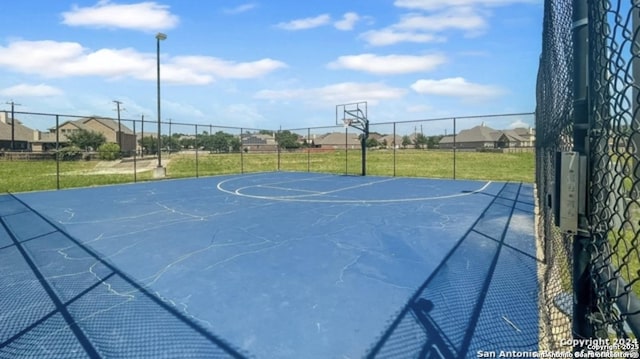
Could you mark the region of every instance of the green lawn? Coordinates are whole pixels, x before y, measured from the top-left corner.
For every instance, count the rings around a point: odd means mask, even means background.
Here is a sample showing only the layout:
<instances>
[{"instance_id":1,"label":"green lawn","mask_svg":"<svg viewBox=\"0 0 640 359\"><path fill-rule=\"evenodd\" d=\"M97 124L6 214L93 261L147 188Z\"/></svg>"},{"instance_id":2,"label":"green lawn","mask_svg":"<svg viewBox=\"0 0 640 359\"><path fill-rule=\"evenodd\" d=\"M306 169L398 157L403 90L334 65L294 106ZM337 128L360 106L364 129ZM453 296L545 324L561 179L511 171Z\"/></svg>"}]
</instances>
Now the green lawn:
<instances>
[{"instance_id":1,"label":"green lawn","mask_svg":"<svg viewBox=\"0 0 640 359\"><path fill-rule=\"evenodd\" d=\"M70 162L62 161L58 164L53 160L48 161L0 161L0 193L9 192L20 192L56 189L59 183L60 188L84 187L102 185L134 182L134 180L147 180L152 178L151 172L137 174L135 178L133 172L126 174L96 174L97 161L76 161Z\"/></svg>"},{"instance_id":2,"label":"green lawn","mask_svg":"<svg viewBox=\"0 0 640 359\"><path fill-rule=\"evenodd\" d=\"M361 173L361 152L356 150L337 150L325 152L305 152L255 153L212 154L206 153L192 154L174 154L162 157L168 161L167 174L169 178L179 178L240 173L274 171L305 171L357 175ZM133 167L128 173L108 174L100 170L104 164L97 161L15 161L0 161L0 192L19 192L63 188L81 187L152 180L152 171L141 172L134 176ZM376 150L367 152L367 175L439 178L454 178L454 161L453 152L445 151L401 150ZM455 178L463 179L530 182L534 182L535 157L534 153L499 153L457 152L455 160Z\"/></svg>"},{"instance_id":3,"label":"green lawn","mask_svg":"<svg viewBox=\"0 0 640 359\"><path fill-rule=\"evenodd\" d=\"M610 259L614 267L618 269L622 278L626 281L631 290L640 298L640 281L638 278L640 275L640 250L638 246L637 232L632 229L624 229L615 233L609 233L609 241Z\"/></svg>"}]
</instances>

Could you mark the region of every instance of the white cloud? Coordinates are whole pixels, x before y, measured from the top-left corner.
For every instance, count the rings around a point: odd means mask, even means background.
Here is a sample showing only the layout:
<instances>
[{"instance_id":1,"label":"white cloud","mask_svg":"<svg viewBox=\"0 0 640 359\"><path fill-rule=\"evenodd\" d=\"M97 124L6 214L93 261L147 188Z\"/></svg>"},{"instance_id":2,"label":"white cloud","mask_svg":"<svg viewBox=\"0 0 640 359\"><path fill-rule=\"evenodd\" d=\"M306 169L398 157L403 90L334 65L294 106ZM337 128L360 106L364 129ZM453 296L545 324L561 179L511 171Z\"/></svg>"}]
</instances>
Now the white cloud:
<instances>
[{"instance_id":1,"label":"white cloud","mask_svg":"<svg viewBox=\"0 0 640 359\"><path fill-rule=\"evenodd\" d=\"M328 67L332 69L346 69L367 72L377 74L402 74L418 72L432 71L438 66L446 62L446 58L442 55L426 55L422 56L400 55L395 55L379 56L372 54L359 54L361 55L341 56L335 61L330 63Z\"/></svg>"},{"instance_id":2,"label":"white cloud","mask_svg":"<svg viewBox=\"0 0 640 359\"><path fill-rule=\"evenodd\" d=\"M428 105L422 105L418 104L420 105L413 105L406 108L408 109L406 109L408 113L423 113L428 112L433 110L433 107L432 107Z\"/></svg>"},{"instance_id":3,"label":"white cloud","mask_svg":"<svg viewBox=\"0 0 640 359\"><path fill-rule=\"evenodd\" d=\"M247 4L242 4L232 8L223 9L224 13L232 15L247 12L256 8L257 8L258 5L254 3L245 3Z\"/></svg>"},{"instance_id":4,"label":"white cloud","mask_svg":"<svg viewBox=\"0 0 640 359\"><path fill-rule=\"evenodd\" d=\"M279 28L292 31L309 29L327 25L331 22L331 18L329 14L323 14L315 17L311 17L307 18L293 20L288 22L283 22L276 25Z\"/></svg>"},{"instance_id":5,"label":"white cloud","mask_svg":"<svg viewBox=\"0 0 640 359\"><path fill-rule=\"evenodd\" d=\"M384 46L391 45L403 42L424 43L428 43L441 42L446 41L444 37L428 33L420 33L404 31L400 31L390 28L385 28L387 29L367 31L359 36L372 46Z\"/></svg>"},{"instance_id":6,"label":"white cloud","mask_svg":"<svg viewBox=\"0 0 640 359\"><path fill-rule=\"evenodd\" d=\"M487 21L478 11L469 7L464 7L460 8L452 8L444 11L429 15L417 14L414 13L403 16L399 22L393 26L394 29L408 31L421 31L440 32L451 29L476 32L482 30L487 27Z\"/></svg>"},{"instance_id":7,"label":"white cloud","mask_svg":"<svg viewBox=\"0 0 640 359\"><path fill-rule=\"evenodd\" d=\"M138 52L133 49L102 49L91 51L77 43L48 41L15 41L4 47L0 46L0 66L24 73L39 75L48 78L58 78L82 76L99 76L111 79L128 78L143 80L156 80L156 54ZM185 56L172 58L168 57L161 59L161 76L163 82L198 85L211 83L216 78L239 78L243 79L259 77L286 66L283 62L270 59L263 59L251 62L233 62L205 56Z\"/></svg>"},{"instance_id":8,"label":"white cloud","mask_svg":"<svg viewBox=\"0 0 640 359\"><path fill-rule=\"evenodd\" d=\"M206 118L205 114L199 109L192 105L184 102L176 102L170 100L165 97L162 100L163 109L165 110L165 113L176 113L181 115L185 117L194 118Z\"/></svg>"},{"instance_id":9,"label":"white cloud","mask_svg":"<svg viewBox=\"0 0 640 359\"><path fill-rule=\"evenodd\" d=\"M287 66L285 63L275 60L267 58L251 62L236 62L228 61L212 57L200 56L183 56L174 58L174 64L185 67L195 69L199 71L209 73L221 78L230 78L243 79L260 77L276 70Z\"/></svg>"},{"instance_id":10,"label":"white cloud","mask_svg":"<svg viewBox=\"0 0 640 359\"><path fill-rule=\"evenodd\" d=\"M168 6L158 4L154 2L143 2L131 4L116 4L106 0L101 0L96 5L89 7L83 7L73 6L72 10L62 14L63 18L63 23L70 26L82 26L102 28L121 28L145 31L151 31L164 30L173 28L178 25L179 20L178 16L171 14Z\"/></svg>"},{"instance_id":11,"label":"white cloud","mask_svg":"<svg viewBox=\"0 0 640 359\"><path fill-rule=\"evenodd\" d=\"M413 90L421 94L455 97L474 98L482 98L495 97L505 93L502 89L496 86L490 85L485 85L468 82L464 78L458 77L439 80L420 79L410 86Z\"/></svg>"},{"instance_id":12,"label":"white cloud","mask_svg":"<svg viewBox=\"0 0 640 359\"><path fill-rule=\"evenodd\" d=\"M401 98L406 94L406 90L398 88L390 87L381 83L364 83L346 82L315 88L280 90L263 90L257 93L255 97L261 99L285 101L290 100L300 100L308 102L332 105L362 101L367 101L371 104L374 104L381 100L387 100Z\"/></svg>"},{"instance_id":13,"label":"white cloud","mask_svg":"<svg viewBox=\"0 0 640 359\"><path fill-rule=\"evenodd\" d=\"M502 6L519 3L540 3L540 0L440 0L436 1L432 0L396 0L393 4L397 7L411 9L428 10L432 10L446 8L450 8L456 6Z\"/></svg>"},{"instance_id":14,"label":"white cloud","mask_svg":"<svg viewBox=\"0 0 640 359\"><path fill-rule=\"evenodd\" d=\"M43 84L34 85L28 84L20 84L0 90L0 95L8 97L48 97L62 95L63 91L55 87Z\"/></svg>"},{"instance_id":15,"label":"white cloud","mask_svg":"<svg viewBox=\"0 0 640 359\"><path fill-rule=\"evenodd\" d=\"M348 12L343 15L343 19L335 22L334 24L335 28L339 30L346 31L353 30L353 27L354 29L356 23L361 19L359 15L357 13L353 12Z\"/></svg>"},{"instance_id":16,"label":"white cloud","mask_svg":"<svg viewBox=\"0 0 640 359\"><path fill-rule=\"evenodd\" d=\"M423 43L442 42L446 41L446 37L441 34L447 31L463 31L467 36L476 35L483 32L488 26L485 16L478 10L468 7L461 7L457 8L453 8L427 15L416 13L405 14L397 23L382 29L369 31L362 34L360 37L373 46L385 46L405 42Z\"/></svg>"},{"instance_id":17,"label":"white cloud","mask_svg":"<svg viewBox=\"0 0 640 359\"><path fill-rule=\"evenodd\" d=\"M531 126L529 123L525 122L521 119L517 119L517 120L509 124L508 128L512 129L517 128L527 128Z\"/></svg>"}]
</instances>

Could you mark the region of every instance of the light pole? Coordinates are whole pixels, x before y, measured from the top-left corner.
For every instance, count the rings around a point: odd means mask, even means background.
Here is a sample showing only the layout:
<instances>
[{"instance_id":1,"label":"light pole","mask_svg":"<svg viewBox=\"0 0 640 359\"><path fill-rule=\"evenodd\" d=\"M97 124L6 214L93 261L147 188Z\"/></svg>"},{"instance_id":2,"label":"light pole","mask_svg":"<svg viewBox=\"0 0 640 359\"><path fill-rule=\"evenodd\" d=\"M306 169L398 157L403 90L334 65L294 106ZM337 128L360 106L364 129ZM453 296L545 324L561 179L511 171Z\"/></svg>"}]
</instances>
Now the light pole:
<instances>
[{"instance_id":1,"label":"light pole","mask_svg":"<svg viewBox=\"0 0 640 359\"><path fill-rule=\"evenodd\" d=\"M167 35L163 33L157 33L155 37L156 37L157 41L157 137L158 165L156 171L156 177L164 177L165 173L161 160L161 107L160 100L161 102L160 89L160 41L167 39Z\"/></svg>"}]
</instances>

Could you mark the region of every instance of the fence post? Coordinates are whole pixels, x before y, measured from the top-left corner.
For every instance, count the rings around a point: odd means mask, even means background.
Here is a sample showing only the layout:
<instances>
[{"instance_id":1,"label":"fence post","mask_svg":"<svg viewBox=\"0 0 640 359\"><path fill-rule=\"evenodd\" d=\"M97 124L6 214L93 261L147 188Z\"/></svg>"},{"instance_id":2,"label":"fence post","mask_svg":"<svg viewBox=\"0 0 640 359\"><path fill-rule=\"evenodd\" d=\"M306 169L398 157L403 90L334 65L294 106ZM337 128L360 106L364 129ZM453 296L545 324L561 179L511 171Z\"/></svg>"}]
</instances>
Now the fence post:
<instances>
[{"instance_id":1,"label":"fence post","mask_svg":"<svg viewBox=\"0 0 640 359\"><path fill-rule=\"evenodd\" d=\"M590 51L588 42L589 34L588 0L573 0L573 22L572 35L574 52L573 57L573 133L574 151L582 157L590 158L588 142L589 129L588 79L588 56ZM587 209L578 214L578 232L573 239L573 311L572 330L574 339L593 338L595 333L592 321L592 307L595 297L593 286L590 275L591 270L590 265L591 256L590 249L591 237L588 224L588 210L589 200L584 200ZM591 167L584 171L580 171L587 176L582 180L585 185L586 193L578 193L586 199L590 185L590 179ZM574 350L578 351L584 348L575 345Z\"/></svg>"},{"instance_id":2,"label":"fence post","mask_svg":"<svg viewBox=\"0 0 640 359\"><path fill-rule=\"evenodd\" d=\"M364 120L364 127L362 132L361 145L361 174L362 176L366 176L366 162L367 142L369 134L369 124L368 120Z\"/></svg>"},{"instance_id":3,"label":"fence post","mask_svg":"<svg viewBox=\"0 0 640 359\"><path fill-rule=\"evenodd\" d=\"M138 182L137 181L137 141L136 124L136 120L132 120L133 128L133 134L135 139L136 139L134 143L133 161L134 183Z\"/></svg>"},{"instance_id":4,"label":"fence post","mask_svg":"<svg viewBox=\"0 0 640 359\"><path fill-rule=\"evenodd\" d=\"M392 141L393 147L393 175L395 178L396 174L396 149L397 145L396 140L396 122L394 122L393 125L393 143Z\"/></svg>"},{"instance_id":5,"label":"fence post","mask_svg":"<svg viewBox=\"0 0 640 359\"><path fill-rule=\"evenodd\" d=\"M56 172L56 189L59 190L60 188L60 157L59 152L60 148L59 141L59 115L55 115L56 121Z\"/></svg>"},{"instance_id":6,"label":"fence post","mask_svg":"<svg viewBox=\"0 0 640 359\"><path fill-rule=\"evenodd\" d=\"M348 127L345 127L345 175L346 175L350 174L348 172Z\"/></svg>"},{"instance_id":7,"label":"fence post","mask_svg":"<svg viewBox=\"0 0 640 359\"><path fill-rule=\"evenodd\" d=\"M453 118L453 178L455 181L456 177L456 150L457 152L456 145L456 135L457 137L456 130L456 118Z\"/></svg>"},{"instance_id":8,"label":"fence post","mask_svg":"<svg viewBox=\"0 0 640 359\"><path fill-rule=\"evenodd\" d=\"M244 165L243 161L244 159L243 154L244 150L243 145L243 135L244 129L242 128L240 128L240 145L241 143L240 150L240 160L241 174L244 174Z\"/></svg>"},{"instance_id":9,"label":"fence post","mask_svg":"<svg viewBox=\"0 0 640 359\"><path fill-rule=\"evenodd\" d=\"M310 133L310 128L308 128L307 135L307 172L310 172L310 163L311 147L310 143L314 141L312 141L310 142L311 138ZM314 145L315 147L315 142Z\"/></svg>"},{"instance_id":10,"label":"fence post","mask_svg":"<svg viewBox=\"0 0 640 359\"><path fill-rule=\"evenodd\" d=\"M198 126L199 125L195 124L195 160L196 174L196 178L200 177L199 176L199 167L198 146L199 148L197 140L198 136ZM209 135L211 135L211 132L209 132Z\"/></svg>"}]
</instances>

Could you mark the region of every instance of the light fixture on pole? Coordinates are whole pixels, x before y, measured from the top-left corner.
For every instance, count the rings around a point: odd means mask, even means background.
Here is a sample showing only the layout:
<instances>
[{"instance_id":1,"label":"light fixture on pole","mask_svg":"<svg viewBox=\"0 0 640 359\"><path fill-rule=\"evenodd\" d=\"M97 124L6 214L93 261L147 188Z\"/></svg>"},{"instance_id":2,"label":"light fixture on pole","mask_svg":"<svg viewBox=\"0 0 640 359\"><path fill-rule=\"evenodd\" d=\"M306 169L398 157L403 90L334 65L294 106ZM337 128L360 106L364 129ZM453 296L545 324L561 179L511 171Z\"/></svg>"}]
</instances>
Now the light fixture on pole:
<instances>
[{"instance_id":1,"label":"light fixture on pole","mask_svg":"<svg viewBox=\"0 0 640 359\"><path fill-rule=\"evenodd\" d=\"M162 166L161 157L161 106L160 83L160 41L166 40L167 35L163 33L157 33L155 37L157 41L157 102L157 145L158 165L155 172L155 177L165 177L165 171Z\"/></svg>"}]
</instances>

